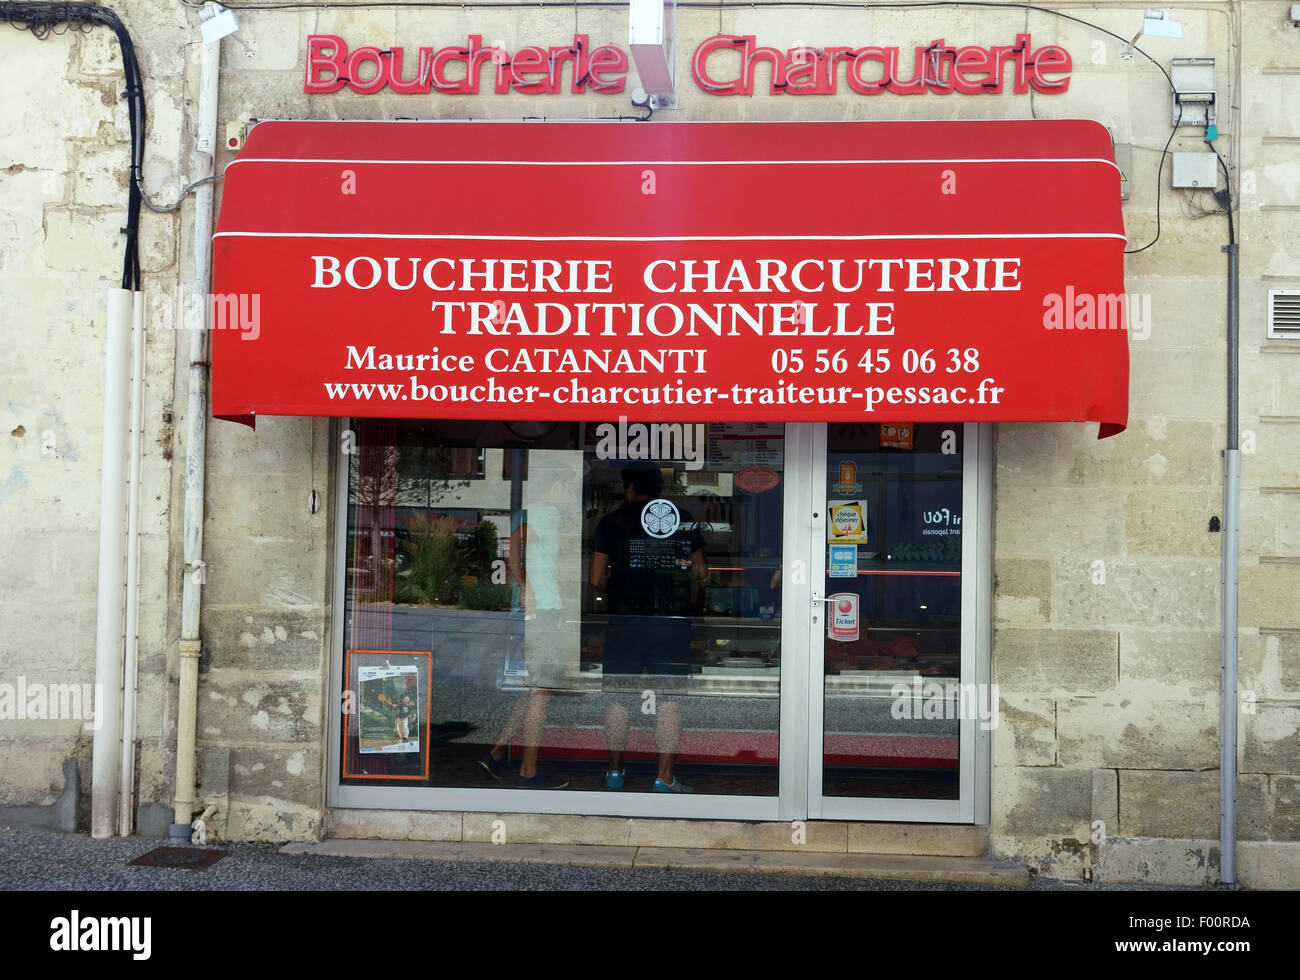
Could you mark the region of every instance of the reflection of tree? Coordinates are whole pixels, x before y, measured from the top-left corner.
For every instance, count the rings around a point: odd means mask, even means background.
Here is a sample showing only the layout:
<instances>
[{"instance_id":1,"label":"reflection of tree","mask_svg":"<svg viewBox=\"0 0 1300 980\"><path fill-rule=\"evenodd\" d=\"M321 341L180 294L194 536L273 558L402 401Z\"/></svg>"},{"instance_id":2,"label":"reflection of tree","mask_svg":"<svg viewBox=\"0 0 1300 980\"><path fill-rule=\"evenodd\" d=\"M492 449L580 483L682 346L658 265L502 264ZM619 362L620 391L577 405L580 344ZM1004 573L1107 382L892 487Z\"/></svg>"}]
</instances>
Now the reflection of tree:
<instances>
[{"instance_id":1,"label":"reflection of tree","mask_svg":"<svg viewBox=\"0 0 1300 980\"><path fill-rule=\"evenodd\" d=\"M368 593L363 597L378 602L390 601L392 597L392 575L393 545L391 537L386 541L383 535L385 529L392 531L392 509L396 501L397 486L396 475L397 447L362 439L357 452L349 457L351 502L354 507L357 552L353 557L353 566L366 581L356 581L356 593Z\"/></svg>"},{"instance_id":2,"label":"reflection of tree","mask_svg":"<svg viewBox=\"0 0 1300 980\"><path fill-rule=\"evenodd\" d=\"M397 447L397 496L400 502L422 500L425 507L430 507L451 491L466 488L468 481L451 479L452 467L445 454L436 446L420 445Z\"/></svg>"},{"instance_id":3,"label":"reflection of tree","mask_svg":"<svg viewBox=\"0 0 1300 980\"><path fill-rule=\"evenodd\" d=\"M381 603L392 601L394 593L394 574L397 555L397 507L414 505L430 508L452 491L467 486L466 481L451 480L451 465L437 447L426 445L403 446L393 445L394 435L375 431L379 425L362 426L357 451L349 456L350 480L350 502L354 508L355 543L349 564L354 573L354 594L360 599Z\"/></svg>"}]
</instances>

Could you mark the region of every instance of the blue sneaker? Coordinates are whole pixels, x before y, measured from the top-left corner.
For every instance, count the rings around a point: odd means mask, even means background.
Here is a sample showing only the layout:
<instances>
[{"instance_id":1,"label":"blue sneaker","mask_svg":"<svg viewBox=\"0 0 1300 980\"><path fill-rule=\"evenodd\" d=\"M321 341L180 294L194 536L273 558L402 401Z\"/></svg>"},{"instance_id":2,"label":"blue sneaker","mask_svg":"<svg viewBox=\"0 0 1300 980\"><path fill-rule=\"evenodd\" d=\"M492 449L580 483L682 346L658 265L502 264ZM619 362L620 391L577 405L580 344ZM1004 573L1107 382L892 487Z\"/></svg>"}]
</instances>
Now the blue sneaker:
<instances>
[{"instance_id":1,"label":"blue sneaker","mask_svg":"<svg viewBox=\"0 0 1300 980\"><path fill-rule=\"evenodd\" d=\"M622 789L624 784L624 771L613 770L608 772L605 777L605 784L607 789L617 791Z\"/></svg>"},{"instance_id":2,"label":"blue sneaker","mask_svg":"<svg viewBox=\"0 0 1300 980\"><path fill-rule=\"evenodd\" d=\"M673 783L668 783L657 777L652 788L654 792L669 793L694 793L693 789L682 782L679 778L674 778Z\"/></svg>"},{"instance_id":3,"label":"blue sneaker","mask_svg":"<svg viewBox=\"0 0 1300 980\"><path fill-rule=\"evenodd\" d=\"M478 764L494 779L500 779L502 775L502 763L496 759L488 751L478 760Z\"/></svg>"}]
</instances>

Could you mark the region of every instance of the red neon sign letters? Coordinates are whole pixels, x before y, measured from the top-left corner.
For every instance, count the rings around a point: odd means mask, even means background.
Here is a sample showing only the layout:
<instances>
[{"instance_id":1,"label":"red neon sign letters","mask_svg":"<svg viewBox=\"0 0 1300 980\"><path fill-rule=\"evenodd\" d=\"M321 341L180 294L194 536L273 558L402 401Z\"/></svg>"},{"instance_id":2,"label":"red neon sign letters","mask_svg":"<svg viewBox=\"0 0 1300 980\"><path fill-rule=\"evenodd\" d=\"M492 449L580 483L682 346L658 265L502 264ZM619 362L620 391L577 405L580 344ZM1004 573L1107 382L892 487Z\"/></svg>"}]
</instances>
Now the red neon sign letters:
<instances>
[{"instance_id":1,"label":"red neon sign letters","mask_svg":"<svg viewBox=\"0 0 1300 980\"><path fill-rule=\"evenodd\" d=\"M702 92L719 96L756 94L758 69L762 67L768 78L767 95L834 95L843 83L856 94L999 94L1006 90L1008 72L1014 94L1068 92L1072 60L1067 50L1052 44L1033 49L1030 34L1018 34L1013 45L949 47L942 37L906 56L898 47L861 46L794 47L787 50L758 45L756 36L719 34L700 42L690 58L691 76ZM466 46L420 47L412 58L403 47L365 46L351 49L339 35L310 35L307 40L305 92L312 94L336 93L346 85L356 94L373 94L387 89L399 94L479 94L483 68L490 65L493 93L557 94L568 93L616 94L624 91L629 63L626 52L614 45L591 46L586 34L575 34L569 46L528 45L512 52L501 46L483 43L481 35L468 35Z\"/></svg>"}]
</instances>

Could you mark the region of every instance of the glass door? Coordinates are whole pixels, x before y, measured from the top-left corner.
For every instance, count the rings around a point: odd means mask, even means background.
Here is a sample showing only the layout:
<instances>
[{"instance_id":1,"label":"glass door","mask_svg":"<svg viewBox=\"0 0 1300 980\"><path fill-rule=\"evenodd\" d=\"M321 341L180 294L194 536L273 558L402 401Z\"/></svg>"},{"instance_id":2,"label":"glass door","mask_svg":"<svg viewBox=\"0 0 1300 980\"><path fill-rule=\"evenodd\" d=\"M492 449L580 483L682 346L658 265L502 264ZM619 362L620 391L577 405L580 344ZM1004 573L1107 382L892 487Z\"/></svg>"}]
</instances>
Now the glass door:
<instances>
[{"instance_id":1,"label":"glass door","mask_svg":"<svg viewBox=\"0 0 1300 980\"><path fill-rule=\"evenodd\" d=\"M808 553L807 806L810 818L955 822L972 822L979 818L975 804L987 734L996 718L996 697L977 668L980 630L988 625L977 592L979 527L979 426L935 423L836 423L813 427L808 442L811 504L802 525L809 530Z\"/></svg>"}]
</instances>

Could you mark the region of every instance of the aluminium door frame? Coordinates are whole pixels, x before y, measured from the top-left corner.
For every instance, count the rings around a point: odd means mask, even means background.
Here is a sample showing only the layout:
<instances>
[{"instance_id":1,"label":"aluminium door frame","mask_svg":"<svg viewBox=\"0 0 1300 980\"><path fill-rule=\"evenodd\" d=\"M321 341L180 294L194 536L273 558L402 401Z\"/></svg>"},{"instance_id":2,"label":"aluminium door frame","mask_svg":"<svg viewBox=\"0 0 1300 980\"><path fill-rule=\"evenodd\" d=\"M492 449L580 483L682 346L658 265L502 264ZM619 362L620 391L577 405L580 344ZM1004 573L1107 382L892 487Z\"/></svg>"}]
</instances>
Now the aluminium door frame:
<instances>
[{"instance_id":1,"label":"aluminium door frame","mask_svg":"<svg viewBox=\"0 0 1300 980\"><path fill-rule=\"evenodd\" d=\"M788 543L807 563L807 581L819 584L804 600L808 657L806 675L807 734L804 746L805 792L808 819L978 824L988 824L990 807L991 735L974 717L959 720L959 794L956 800L825 797L823 793L825 604L813 599L825 581L826 525L824 476L827 471L826 425L817 424L807 441L811 457L799 467L815 475L815 494L792 525L803 540ZM963 422L962 499L961 684L988 684L990 677L991 624L992 484L992 425Z\"/></svg>"}]
</instances>

